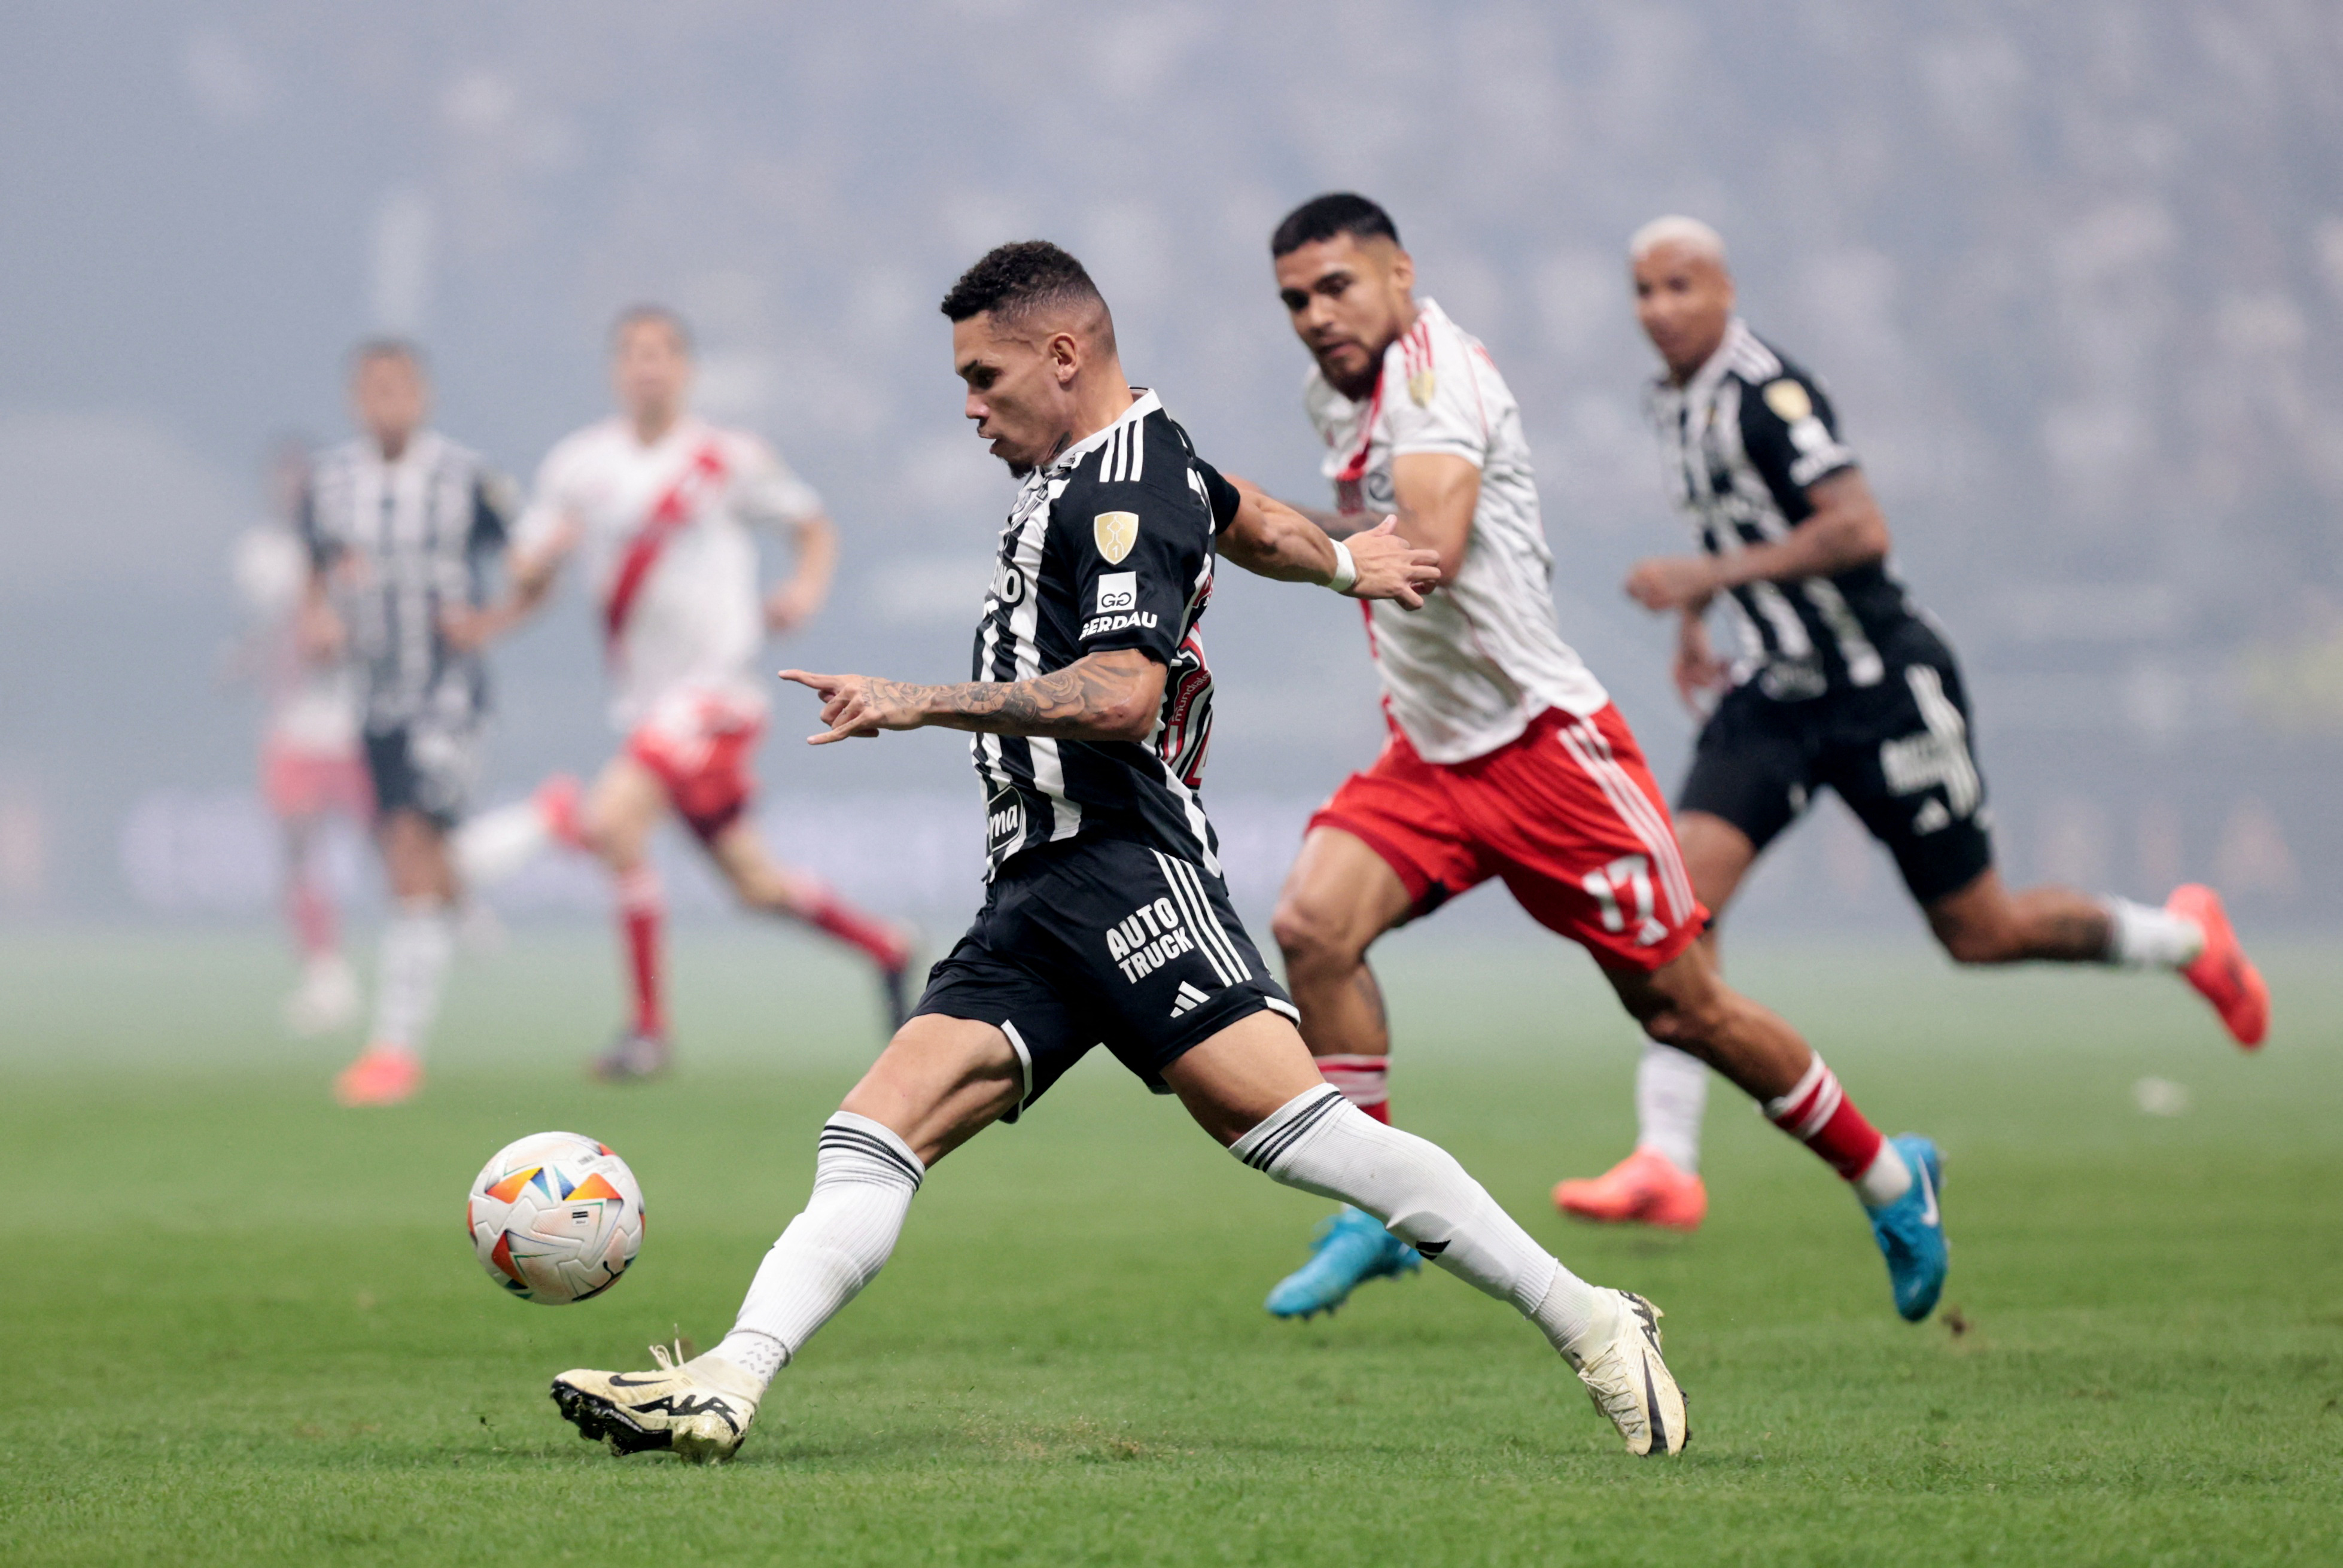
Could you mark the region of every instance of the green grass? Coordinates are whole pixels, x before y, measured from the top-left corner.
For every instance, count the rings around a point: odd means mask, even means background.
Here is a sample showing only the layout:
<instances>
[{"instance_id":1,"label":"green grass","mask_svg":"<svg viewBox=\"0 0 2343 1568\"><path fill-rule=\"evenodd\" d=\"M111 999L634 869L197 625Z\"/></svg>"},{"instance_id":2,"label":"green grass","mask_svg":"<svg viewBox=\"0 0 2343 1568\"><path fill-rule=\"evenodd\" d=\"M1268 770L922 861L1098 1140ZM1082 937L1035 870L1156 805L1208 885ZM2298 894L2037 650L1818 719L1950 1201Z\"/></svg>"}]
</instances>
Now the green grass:
<instances>
[{"instance_id":1,"label":"green grass","mask_svg":"<svg viewBox=\"0 0 2343 1568\"><path fill-rule=\"evenodd\" d=\"M1744 983L1803 1022L1877 1121L1931 1131L1946 1147L1959 1333L1896 1321L1867 1233L1839 1184L1720 1085L1709 1119L1713 1218L1693 1239L1599 1231L1555 1220L1545 1190L1624 1151L1634 1042L1582 960L1561 948L1410 937L1385 969L1404 1052L1395 1103L1404 1122L1444 1142L1579 1272L1647 1292L1666 1308L1671 1360L1694 1394L1694 1446L1677 1462L1630 1461L1533 1330L1444 1275L1371 1286L1331 1322L1274 1324L1258 1304L1325 1206L1247 1172L1099 1054L1019 1126L996 1130L938 1168L886 1272L781 1378L739 1462L713 1472L606 1455L558 1422L544 1385L565 1366L643 1364L645 1343L680 1330L709 1344L810 1179L812 1134L876 1043L862 980L825 956L758 933L685 932L676 987L688 1070L631 1092L589 1086L574 1066L608 1024L615 984L599 939L538 937L459 975L427 1097L390 1113L339 1113L325 1093L346 1045L289 1046L270 1026L283 962L259 938L11 936L0 959L0 1160L11 1221L0 1257L0 1331L11 1354L0 1435L0 1562L207 1563L2329 1563L2343 1559L2343 1257L2335 1181L2343 1148L2343 963L2332 945L2275 951L2279 1025L2260 1059L2241 1059L2174 981L2091 973L1958 976L1913 947L1735 955ZM460 1229L461 1190L488 1152L515 1135L556 1125L592 1132L626 1153L649 1193L649 1244L630 1278L595 1303L553 1311L508 1301L478 1271ZM2142 1116L2130 1085L2151 1073L2190 1087L2187 1115Z\"/></svg>"}]
</instances>

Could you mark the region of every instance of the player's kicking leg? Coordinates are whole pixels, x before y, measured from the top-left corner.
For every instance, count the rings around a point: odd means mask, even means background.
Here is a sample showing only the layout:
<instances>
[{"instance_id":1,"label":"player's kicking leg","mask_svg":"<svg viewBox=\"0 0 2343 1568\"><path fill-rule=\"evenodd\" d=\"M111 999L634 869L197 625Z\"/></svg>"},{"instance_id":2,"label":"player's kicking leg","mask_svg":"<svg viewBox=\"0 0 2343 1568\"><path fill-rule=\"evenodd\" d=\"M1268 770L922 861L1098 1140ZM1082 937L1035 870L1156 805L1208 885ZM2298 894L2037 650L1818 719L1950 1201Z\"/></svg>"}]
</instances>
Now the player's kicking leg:
<instances>
[{"instance_id":1,"label":"player's kicking leg","mask_svg":"<svg viewBox=\"0 0 2343 1568\"><path fill-rule=\"evenodd\" d=\"M1864 1117L1824 1061L1784 1020L1726 986L1707 947L1694 942L1667 964L1649 972L1606 967L1606 978L1652 1039L1706 1060L1759 1102L1769 1121L1815 1152L1851 1186L1865 1211L1888 1268L1896 1307L1906 1320L1918 1322L1935 1309L1949 1264L1937 1197L1942 1184L1941 1159L1933 1142L1911 1133L1888 1141Z\"/></svg>"},{"instance_id":2,"label":"player's kicking leg","mask_svg":"<svg viewBox=\"0 0 2343 1568\"><path fill-rule=\"evenodd\" d=\"M745 1437L773 1379L820 1328L875 1276L891 1253L913 1195L934 1162L993 1121L1017 1111L1034 1067L1022 1040L990 1024L928 1013L909 1022L820 1134L814 1193L762 1262L732 1332L702 1357L641 1374L573 1370L554 1380L552 1397L581 1433L625 1452L667 1448L699 1461L730 1457ZM1587 1285L1546 1253L1443 1151L1363 1115L1322 1081L1290 1024L1271 1011L1252 1011L1164 1065L1162 1076L1197 1121L1247 1164L1288 1185L1345 1201L1383 1219L1425 1257L1528 1316L1576 1371L1594 1402L1636 1454L1680 1452L1686 1437L1683 1396L1662 1359L1657 1310L1638 1296Z\"/></svg>"}]
</instances>

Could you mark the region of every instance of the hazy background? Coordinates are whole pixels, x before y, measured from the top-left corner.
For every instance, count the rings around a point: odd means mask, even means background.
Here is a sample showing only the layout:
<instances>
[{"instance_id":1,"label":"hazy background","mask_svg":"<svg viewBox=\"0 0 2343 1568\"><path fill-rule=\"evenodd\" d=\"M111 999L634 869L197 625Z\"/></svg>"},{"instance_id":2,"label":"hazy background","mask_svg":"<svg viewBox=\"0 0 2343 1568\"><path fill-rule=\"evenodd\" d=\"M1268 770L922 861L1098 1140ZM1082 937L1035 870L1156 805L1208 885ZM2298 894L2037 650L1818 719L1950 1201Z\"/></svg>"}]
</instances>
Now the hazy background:
<instances>
[{"instance_id":1,"label":"hazy background","mask_svg":"<svg viewBox=\"0 0 2343 1568\"><path fill-rule=\"evenodd\" d=\"M1637 555L1684 548L1638 407L1651 358L1629 315L1619 249L1641 220L1684 209L1725 231L1753 325L1827 377L1897 534L1899 564L1966 658L2007 867L2157 898L2182 876L2219 879L2248 924L2330 927L2343 915L2343 11L2329 4L1448 4L1061 5L989 0L817 6L737 4L35 4L0 26L0 908L17 920L250 918L268 910L275 853L252 784L256 701L219 679L236 618L226 551L259 511L261 455L278 434L341 435L340 355L363 332L414 333L436 359L444 428L524 479L557 437L602 412L601 337L621 303L669 300L699 327L706 410L768 433L828 498L847 541L836 601L790 661L957 676L1009 485L961 423L936 298L985 246L1040 234L1082 255L1115 306L1126 357L1222 465L1309 499L1320 492L1297 394L1305 362L1272 295L1264 237L1286 207L1327 187L1359 187L1393 210L1429 292L1487 343L1524 405L1554 547L1564 629L1611 686L1672 788L1690 731L1663 678L1667 634L1616 590ZM1206 628L1224 692L1209 791L1250 905L1267 896L1308 807L1376 745L1373 687L1352 605L1228 572ZM784 697L763 761L776 836L872 900L949 924L971 902L979 805L960 743L934 735L806 753L810 705ZM500 654L488 799L606 756L597 653L576 590ZM1834 802L1784 847L1745 916L1788 929L1906 920L1889 869ZM592 878L551 869L504 895L509 910L597 908Z\"/></svg>"}]
</instances>

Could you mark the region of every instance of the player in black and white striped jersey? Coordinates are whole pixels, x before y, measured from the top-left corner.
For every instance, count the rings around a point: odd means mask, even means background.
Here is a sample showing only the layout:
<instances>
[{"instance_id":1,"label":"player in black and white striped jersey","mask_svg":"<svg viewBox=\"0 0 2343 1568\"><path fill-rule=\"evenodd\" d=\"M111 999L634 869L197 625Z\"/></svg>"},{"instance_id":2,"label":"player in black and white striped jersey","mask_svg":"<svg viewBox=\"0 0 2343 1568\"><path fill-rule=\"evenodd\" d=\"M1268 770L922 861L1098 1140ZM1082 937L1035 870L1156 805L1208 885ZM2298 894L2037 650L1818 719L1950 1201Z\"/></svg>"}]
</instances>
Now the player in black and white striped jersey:
<instances>
[{"instance_id":1,"label":"player in black and white striped jersey","mask_svg":"<svg viewBox=\"0 0 2343 1568\"><path fill-rule=\"evenodd\" d=\"M2212 1002L2240 1045L2258 1046L2268 1026L2268 991L2236 941L2217 894L2201 885L2179 888L2161 910L2056 887L2010 890L1995 869L1983 780L1975 759L1961 674L1949 646L1888 568L1889 530L1822 383L1753 333L1738 317L1723 240L1704 223L1668 216L1640 229L1628 247L1639 318L1666 367L1649 395L1670 492L1694 528L1702 554L1639 562L1625 587L1648 609L1679 615L1674 679L1694 711L1715 693L1677 807L1677 832L1697 898L1719 918L1757 857L1825 786L1835 790L1888 850L1941 944L1960 963L2097 962L2177 970ZM1636 1152L1603 1178L1558 1186L1556 1203L1581 1217L1696 1226L1706 1204L1695 1170L1706 1070L1684 1054L1648 1041L1637 1087L1642 1130ZM1740 632L1741 654L1728 665L1711 651L1705 616L1721 607Z\"/></svg>"},{"instance_id":2,"label":"player in black and white striped jersey","mask_svg":"<svg viewBox=\"0 0 2343 1568\"><path fill-rule=\"evenodd\" d=\"M1251 1166L1285 1184L1357 1203L1449 1272L1517 1307L1566 1358L1634 1453L1679 1452L1684 1439L1683 1398L1661 1358L1656 1310L1636 1296L1587 1285L1549 1255L1450 1157L1427 1141L1373 1121L1321 1079L1279 988L1230 906L1210 826L1195 793L1204 753L1205 667L1195 634L1220 552L1268 576L1418 604L1434 562L1384 525L1340 547L1297 513L1240 490L1202 461L1155 396L1124 379L1107 306L1079 262L1052 245L1001 246L968 271L942 302L976 432L1024 480L985 601L970 682L935 686L788 670L823 699L821 743L935 726L970 731L988 798L988 898L967 935L933 972L918 1009L823 1131L811 1199L764 1260L731 1332L708 1354L646 1374L574 1370L555 1379L551 1395L585 1436L719 1460L737 1450L777 1373L886 1261L928 1167L992 1122L1015 1116L1099 1042Z\"/></svg>"},{"instance_id":3,"label":"player in black and white striped jersey","mask_svg":"<svg viewBox=\"0 0 2343 1568\"><path fill-rule=\"evenodd\" d=\"M352 402L361 434L316 457L300 508L300 528L311 558L311 584L303 614L303 638L315 654L345 656L357 669L366 758L374 788L377 834L396 903L383 937L372 1037L367 1050L336 1081L344 1104L393 1104L421 1085L421 1056L453 946L454 908L459 890L448 838L468 807L488 689L479 647L490 626L481 612L488 568L504 549L517 498L510 486L476 454L427 427L430 391L418 349L402 341L364 343L352 358Z\"/></svg>"}]
</instances>

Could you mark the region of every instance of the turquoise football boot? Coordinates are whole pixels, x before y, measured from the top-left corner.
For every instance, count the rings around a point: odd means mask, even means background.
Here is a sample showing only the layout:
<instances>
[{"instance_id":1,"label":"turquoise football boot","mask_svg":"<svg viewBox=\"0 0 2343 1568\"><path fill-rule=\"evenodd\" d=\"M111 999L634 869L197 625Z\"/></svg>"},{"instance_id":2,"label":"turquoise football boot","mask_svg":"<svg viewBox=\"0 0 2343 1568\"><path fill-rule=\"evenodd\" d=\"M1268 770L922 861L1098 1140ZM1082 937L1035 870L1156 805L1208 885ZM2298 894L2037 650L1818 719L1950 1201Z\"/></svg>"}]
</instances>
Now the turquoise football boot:
<instances>
[{"instance_id":1,"label":"turquoise football boot","mask_svg":"<svg viewBox=\"0 0 2343 1568\"><path fill-rule=\"evenodd\" d=\"M1935 1143L1921 1135L1906 1132L1889 1141L1912 1171L1912 1187L1895 1202L1868 1211L1875 1239L1887 1264L1897 1312L1906 1320L1916 1322L1925 1319L1937 1304L1948 1270L1948 1244L1943 1231L1938 1197L1943 1183L1941 1156Z\"/></svg>"},{"instance_id":2,"label":"turquoise football boot","mask_svg":"<svg viewBox=\"0 0 2343 1568\"><path fill-rule=\"evenodd\" d=\"M1411 1273L1422 1268L1422 1259L1411 1245L1384 1229L1372 1215L1348 1205L1322 1223L1315 1233L1312 1260L1277 1284L1266 1300L1267 1310L1280 1318L1308 1318L1322 1311L1330 1312L1342 1304L1357 1285L1371 1279Z\"/></svg>"}]
</instances>

